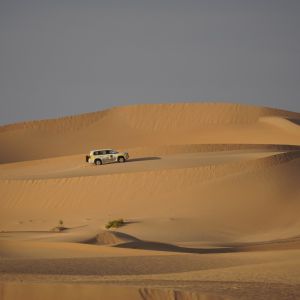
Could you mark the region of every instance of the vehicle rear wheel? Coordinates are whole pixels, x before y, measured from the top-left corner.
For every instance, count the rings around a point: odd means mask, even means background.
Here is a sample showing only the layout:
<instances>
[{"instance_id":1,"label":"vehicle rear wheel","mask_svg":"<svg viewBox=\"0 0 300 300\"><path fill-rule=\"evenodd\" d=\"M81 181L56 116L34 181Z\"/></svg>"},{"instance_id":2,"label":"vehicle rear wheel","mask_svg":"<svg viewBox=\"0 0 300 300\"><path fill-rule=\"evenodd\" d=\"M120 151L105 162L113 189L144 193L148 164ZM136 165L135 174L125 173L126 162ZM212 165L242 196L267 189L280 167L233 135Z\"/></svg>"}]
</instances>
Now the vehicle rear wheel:
<instances>
[{"instance_id":1,"label":"vehicle rear wheel","mask_svg":"<svg viewBox=\"0 0 300 300\"><path fill-rule=\"evenodd\" d=\"M125 158L123 157L118 157L118 162L120 163L124 163L125 162Z\"/></svg>"},{"instance_id":2,"label":"vehicle rear wheel","mask_svg":"<svg viewBox=\"0 0 300 300\"><path fill-rule=\"evenodd\" d=\"M99 159L97 159L94 161L95 165L102 165L102 161Z\"/></svg>"}]
</instances>

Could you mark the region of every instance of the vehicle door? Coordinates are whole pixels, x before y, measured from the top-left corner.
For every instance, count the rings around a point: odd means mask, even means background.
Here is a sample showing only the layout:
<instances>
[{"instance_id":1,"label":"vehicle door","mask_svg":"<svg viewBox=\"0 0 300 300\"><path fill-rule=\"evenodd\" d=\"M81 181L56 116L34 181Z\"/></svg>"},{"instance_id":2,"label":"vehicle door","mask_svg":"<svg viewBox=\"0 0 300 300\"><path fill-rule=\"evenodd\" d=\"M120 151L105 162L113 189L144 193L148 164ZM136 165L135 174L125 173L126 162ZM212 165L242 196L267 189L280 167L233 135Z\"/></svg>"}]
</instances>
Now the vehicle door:
<instances>
[{"instance_id":1,"label":"vehicle door","mask_svg":"<svg viewBox=\"0 0 300 300\"><path fill-rule=\"evenodd\" d=\"M113 150L109 150L108 153L110 162L116 162L117 160L117 155L116 154L117 152Z\"/></svg>"},{"instance_id":2,"label":"vehicle door","mask_svg":"<svg viewBox=\"0 0 300 300\"><path fill-rule=\"evenodd\" d=\"M109 156L106 150L102 150L104 151L100 151L100 156L103 164L108 163L109 161Z\"/></svg>"},{"instance_id":3,"label":"vehicle door","mask_svg":"<svg viewBox=\"0 0 300 300\"><path fill-rule=\"evenodd\" d=\"M113 156L111 152L111 150L107 150L105 151L105 155L106 163L114 162L113 161Z\"/></svg>"}]
</instances>

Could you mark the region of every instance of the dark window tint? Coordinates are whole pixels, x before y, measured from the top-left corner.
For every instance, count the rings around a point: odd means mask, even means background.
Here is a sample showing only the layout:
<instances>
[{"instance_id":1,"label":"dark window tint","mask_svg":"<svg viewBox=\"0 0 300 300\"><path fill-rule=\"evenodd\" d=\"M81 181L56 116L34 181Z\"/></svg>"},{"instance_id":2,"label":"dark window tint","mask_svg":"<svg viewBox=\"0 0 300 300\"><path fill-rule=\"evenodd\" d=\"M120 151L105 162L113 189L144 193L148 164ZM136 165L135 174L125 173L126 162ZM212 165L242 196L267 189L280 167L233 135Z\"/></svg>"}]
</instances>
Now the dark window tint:
<instances>
[{"instance_id":1,"label":"dark window tint","mask_svg":"<svg viewBox=\"0 0 300 300\"><path fill-rule=\"evenodd\" d=\"M104 155L106 151L94 151L94 155Z\"/></svg>"}]
</instances>

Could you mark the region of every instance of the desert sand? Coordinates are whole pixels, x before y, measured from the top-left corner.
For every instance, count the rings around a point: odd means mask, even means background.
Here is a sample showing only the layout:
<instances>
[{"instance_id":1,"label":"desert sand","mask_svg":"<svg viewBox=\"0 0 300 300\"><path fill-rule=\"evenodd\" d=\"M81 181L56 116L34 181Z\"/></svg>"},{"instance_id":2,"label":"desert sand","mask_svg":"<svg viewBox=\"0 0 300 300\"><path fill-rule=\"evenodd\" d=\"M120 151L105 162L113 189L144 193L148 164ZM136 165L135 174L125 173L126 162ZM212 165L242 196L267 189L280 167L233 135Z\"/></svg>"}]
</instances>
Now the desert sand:
<instances>
[{"instance_id":1,"label":"desert sand","mask_svg":"<svg viewBox=\"0 0 300 300\"><path fill-rule=\"evenodd\" d=\"M261 107L225 103L180 103L168 104L136 105L112 108L104 111L57 119L24 122L0 127L0 299L207 299L300 299L300 113ZM127 162L97 166L85 163L85 156L91 149L112 148L129 151L130 158ZM124 225L114 229L105 229L107 221L124 218ZM60 219L65 229L60 232L53 231Z\"/></svg>"}]
</instances>

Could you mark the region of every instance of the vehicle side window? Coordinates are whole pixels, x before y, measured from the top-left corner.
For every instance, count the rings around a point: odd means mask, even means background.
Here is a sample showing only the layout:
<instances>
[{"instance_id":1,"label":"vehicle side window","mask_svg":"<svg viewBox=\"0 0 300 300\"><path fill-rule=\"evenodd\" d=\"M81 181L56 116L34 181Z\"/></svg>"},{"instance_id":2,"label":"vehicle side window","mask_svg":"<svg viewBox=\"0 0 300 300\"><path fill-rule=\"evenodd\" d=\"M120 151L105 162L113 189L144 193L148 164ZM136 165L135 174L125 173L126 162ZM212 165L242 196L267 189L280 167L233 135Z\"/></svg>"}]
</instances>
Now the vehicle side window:
<instances>
[{"instance_id":1,"label":"vehicle side window","mask_svg":"<svg viewBox=\"0 0 300 300\"><path fill-rule=\"evenodd\" d=\"M105 153L106 154L110 154L110 150L106 150Z\"/></svg>"},{"instance_id":2,"label":"vehicle side window","mask_svg":"<svg viewBox=\"0 0 300 300\"><path fill-rule=\"evenodd\" d=\"M99 151L94 151L93 155L94 154L95 155L99 155Z\"/></svg>"},{"instance_id":3,"label":"vehicle side window","mask_svg":"<svg viewBox=\"0 0 300 300\"><path fill-rule=\"evenodd\" d=\"M116 151L112 150L109 150L109 154L116 154Z\"/></svg>"},{"instance_id":4,"label":"vehicle side window","mask_svg":"<svg viewBox=\"0 0 300 300\"><path fill-rule=\"evenodd\" d=\"M99 151L100 156L101 155L104 155L106 151Z\"/></svg>"}]
</instances>

